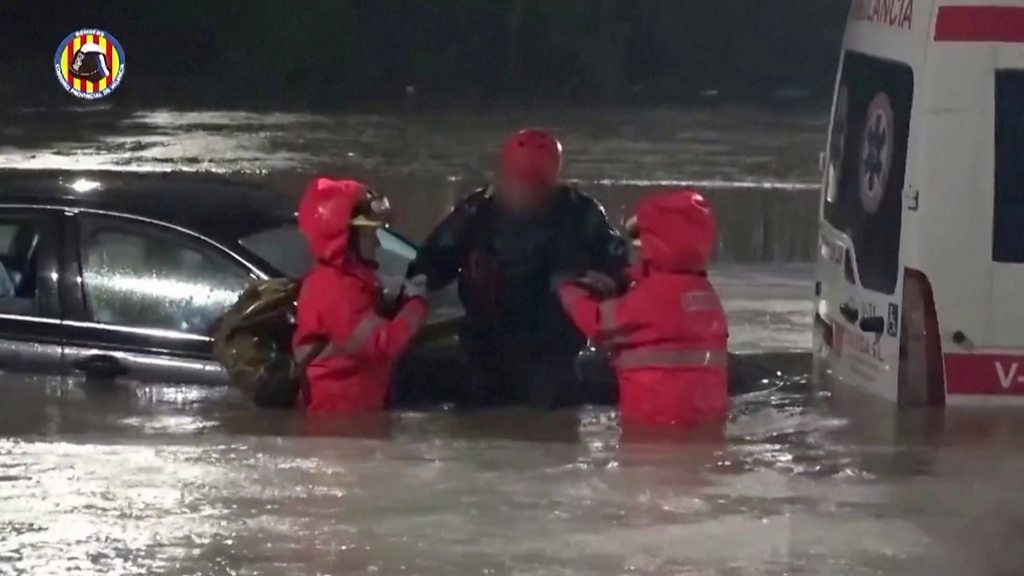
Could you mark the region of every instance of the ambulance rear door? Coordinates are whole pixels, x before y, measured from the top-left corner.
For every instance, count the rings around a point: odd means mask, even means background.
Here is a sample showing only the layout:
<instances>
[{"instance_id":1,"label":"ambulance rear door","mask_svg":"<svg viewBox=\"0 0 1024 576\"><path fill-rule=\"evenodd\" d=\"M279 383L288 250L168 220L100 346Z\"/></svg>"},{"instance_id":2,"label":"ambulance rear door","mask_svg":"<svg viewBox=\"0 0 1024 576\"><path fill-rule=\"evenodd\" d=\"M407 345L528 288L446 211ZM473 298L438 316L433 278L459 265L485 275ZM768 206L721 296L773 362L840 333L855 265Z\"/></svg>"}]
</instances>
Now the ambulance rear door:
<instances>
[{"instance_id":1,"label":"ambulance rear door","mask_svg":"<svg viewBox=\"0 0 1024 576\"><path fill-rule=\"evenodd\" d=\"M1024 395L1024 271L1024 0L963 0L938 7L926 67L924 135L926 157L920 194L920 216L925 223L917 249L934 293L945 364L946 390L948 397Z\"/></svg>"},{"instance_id":2,"label":"ambulance rear door","mask_svg":"<svg viewBox=\"0 0 1024 576\"><path fill-rule=\"evenodd\" d=\"M963 0L937 8L933 40L927 58L927 141L930 146L927 169L930 190L922 190L922 211L927 211L930 234L921 249L928 252L930 278L934 287L945 351L955 353L1024 348L1024 0ZM927 203L926 192L933 192L938 203Z\"/></svg>"}]
</instances>

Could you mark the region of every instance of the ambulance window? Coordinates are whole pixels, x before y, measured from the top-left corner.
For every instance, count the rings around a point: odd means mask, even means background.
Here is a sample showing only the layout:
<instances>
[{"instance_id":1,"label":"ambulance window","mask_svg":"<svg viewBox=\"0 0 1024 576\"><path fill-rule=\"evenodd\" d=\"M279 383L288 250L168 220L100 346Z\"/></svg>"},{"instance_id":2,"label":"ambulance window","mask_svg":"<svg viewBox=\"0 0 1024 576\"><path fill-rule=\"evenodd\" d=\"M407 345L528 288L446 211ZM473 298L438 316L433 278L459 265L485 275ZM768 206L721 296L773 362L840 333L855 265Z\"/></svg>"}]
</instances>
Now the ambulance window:
<instances>
[{"instance_id":1,"label":"ambulance window","mask_svg":"<svg viewBox=\"0 0 1024 576\"><path fill-rule=\"evenodd\" d=\"M995 192L993 234L993 261L1008 263L1024 263L1024 71L1003 71L996 74L995 141L996 150L995 165Z\"/></svg>"},{"instance_id":2,"label":"ambulance window","mask_svg":"<svg viewBox=\"0 0 1024 576\"><path fill-rule=\"evenodd\" d=\"M833 227L849 236L853 242L858 275L863 288L889 294L894 293L899 271L899 254L902 212L902 199L914 82L912 70L908 66L849 52L844 57L837 104L833 121L830 166L834 183L828 187L824 208L824 217Z\"/></svg>"}]
</instances>

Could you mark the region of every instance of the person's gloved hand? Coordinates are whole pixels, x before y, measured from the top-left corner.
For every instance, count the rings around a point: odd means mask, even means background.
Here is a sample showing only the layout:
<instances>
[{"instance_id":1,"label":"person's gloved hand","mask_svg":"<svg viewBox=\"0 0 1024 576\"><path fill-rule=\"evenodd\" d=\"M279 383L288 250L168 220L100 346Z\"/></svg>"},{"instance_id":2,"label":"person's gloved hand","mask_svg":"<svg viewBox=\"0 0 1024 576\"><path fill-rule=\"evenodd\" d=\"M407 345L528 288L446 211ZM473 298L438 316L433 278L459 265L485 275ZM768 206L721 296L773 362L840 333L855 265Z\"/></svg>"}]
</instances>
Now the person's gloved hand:
<instances>
[{"instance_id":1,"label":"person's gloved hand","mask_svg":"<svg viewBox=\"0 0 1024 576\"><path fill-rule=\"evenodd\" d=\"M407 267L405 275L405 279L408 280L412 278L421 274L420 270L420 266L417 260L413 259L414 260L410 261Z\"/></svg>"},{"instance_id":2,"label":"person's gloved hand","mask_svg":"<svg viewBox=\"0 0 1024 576\"><path fill-rule=\"evenodd\" d=\"M583 288L594 297L604 300L616 296L618 291L618 286L615 280L603 273L590 270L583 275L574 279L573 283Z\"/></svg>"},{"instance_id":3,"label":"person's gloved hand","mask_svg":"<svg viewBox=\"0 0 1024 576\"><path fill-rule=\"evenodd\" d=\"M553 292L556 292L565 284L573 282L578 276L578 274L570 272L560 272L551 274L550 287Z\"/></svg>"},{"instance_id":4,"label":"person's gloved hand","mask_svg":"<svg viewBox=\"0 0 1024 576\"><path fill-rule=\"evenodd\" d=\"M407 298L418 298L426 299L428 294L428 279L426 275L422 274L418 274L406 280L403 286L403 295Z\"/></svg>"}]
</instances>

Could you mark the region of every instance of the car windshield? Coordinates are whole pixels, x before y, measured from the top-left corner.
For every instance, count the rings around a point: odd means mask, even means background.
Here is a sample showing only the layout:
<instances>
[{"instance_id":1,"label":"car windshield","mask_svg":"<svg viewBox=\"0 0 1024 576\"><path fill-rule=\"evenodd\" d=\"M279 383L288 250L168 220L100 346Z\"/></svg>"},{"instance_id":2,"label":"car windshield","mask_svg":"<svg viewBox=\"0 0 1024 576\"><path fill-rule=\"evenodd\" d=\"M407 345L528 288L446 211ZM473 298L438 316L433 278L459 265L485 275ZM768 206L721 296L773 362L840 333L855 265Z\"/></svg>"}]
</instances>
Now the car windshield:
<instances>
[{"instance_id":1,"label":"car windshield","mask_svg":"<svg viewBox=\"0 0 1024 576\"><path fill-rule=\"evenodd\" d=\"M313 258L306 241L295 223L289 222L278 227L270 229L242 238L239 242L284 275L293 278L301 278L309 271L313 263ZM381 244L377 257L380 268L378 273L386 289L397 289L404 277L408 264L416 257L416 247L386 229L380 229L377 234Z\"/></svg>"},{"instance_id":2,"label":"car windshield","mask_svg":"<svg viewBox=\"0 0 1024 576\"><path fill-rule=\"evenodd\" d=\"M283 274L291 278L302 278L312 266L313 258L305 239L295 224L286 224L279 227L270 229L240 239L241 244Z\"/></svg>"}]
</instances>

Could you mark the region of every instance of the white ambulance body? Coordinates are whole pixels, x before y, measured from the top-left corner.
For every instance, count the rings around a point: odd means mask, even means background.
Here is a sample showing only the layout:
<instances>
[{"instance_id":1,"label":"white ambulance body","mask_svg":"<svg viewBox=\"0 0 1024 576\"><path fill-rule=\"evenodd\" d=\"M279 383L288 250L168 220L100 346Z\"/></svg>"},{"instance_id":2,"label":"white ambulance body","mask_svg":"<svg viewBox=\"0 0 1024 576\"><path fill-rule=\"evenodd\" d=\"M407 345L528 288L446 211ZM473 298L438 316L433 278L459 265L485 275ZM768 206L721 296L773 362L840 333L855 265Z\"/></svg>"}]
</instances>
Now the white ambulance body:
<instances>
[{"instance_id":1,"label":"white ambulance body","mask_svg":"<svg viewBox=\"0 0 1024 576\"><path fill-rule=\"evenodd\" d=\"M1024 0L853 0L833 107L833 117L823 171L815 330L819 372L831 381L860 387L904 405L1024 404Z\"/></svg>"}]
</instances>

